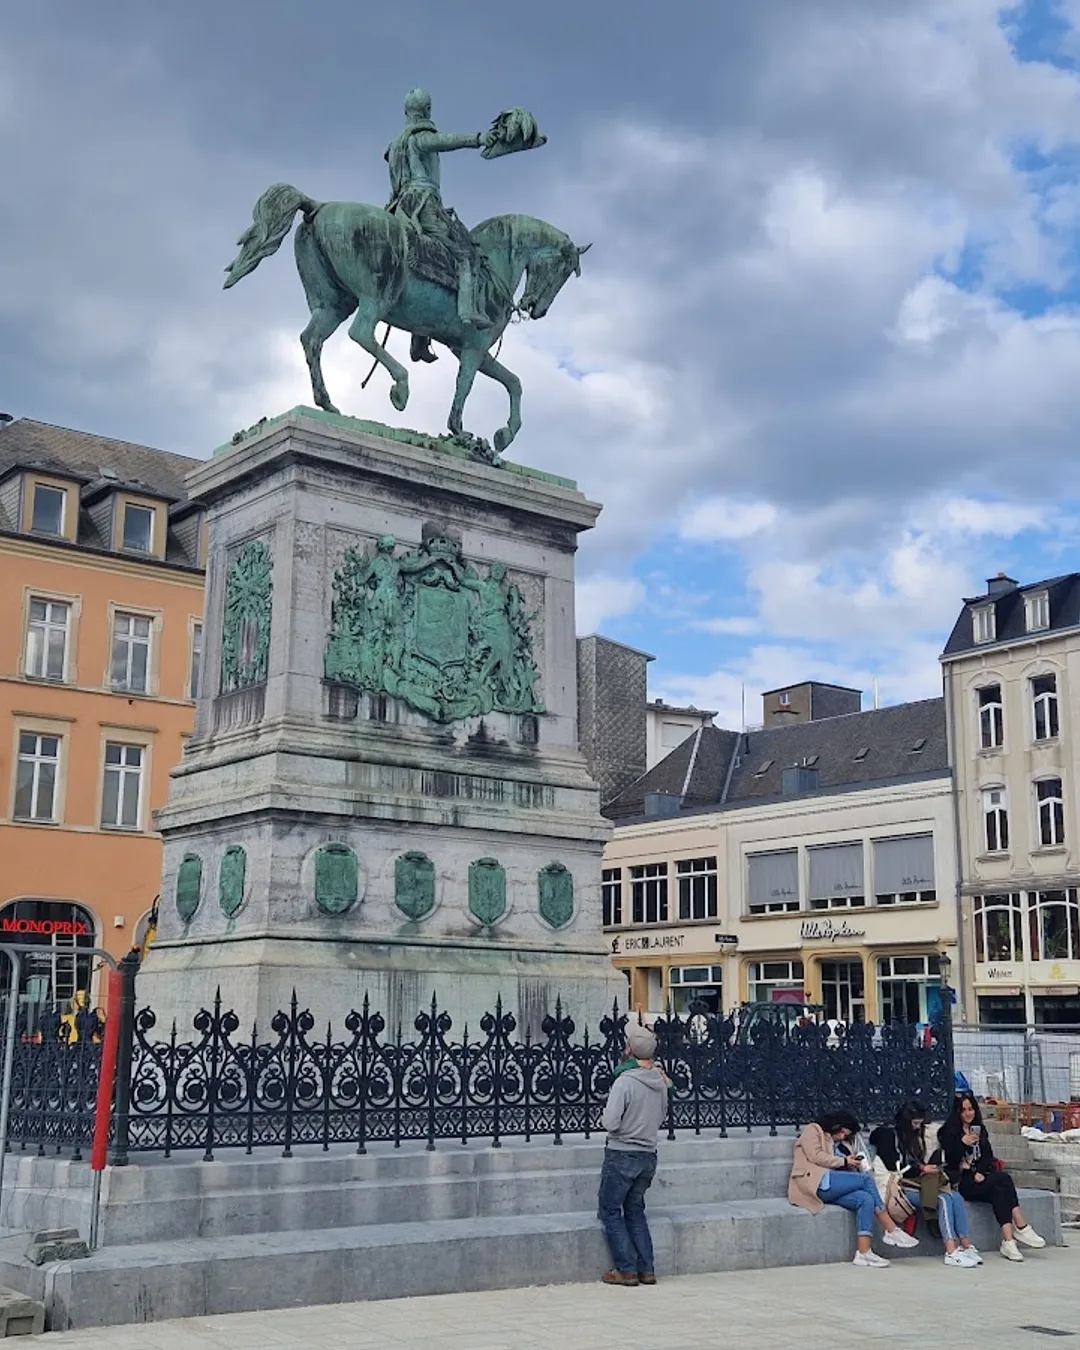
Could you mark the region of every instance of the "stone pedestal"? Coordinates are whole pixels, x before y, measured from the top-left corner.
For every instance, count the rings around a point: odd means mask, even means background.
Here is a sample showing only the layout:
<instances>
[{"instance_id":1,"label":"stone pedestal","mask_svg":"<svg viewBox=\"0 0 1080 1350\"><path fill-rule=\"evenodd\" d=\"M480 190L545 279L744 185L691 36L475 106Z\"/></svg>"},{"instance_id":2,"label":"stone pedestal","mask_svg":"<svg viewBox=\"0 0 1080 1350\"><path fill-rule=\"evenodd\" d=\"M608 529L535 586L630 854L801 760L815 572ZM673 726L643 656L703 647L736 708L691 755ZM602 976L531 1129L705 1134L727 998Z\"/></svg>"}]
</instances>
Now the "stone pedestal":
<instances>
[{"instance_id":1,"label":"stone pedestal","mask_svg":"<svg viewBox=\"0 0 1080 1350\"><path fill-rule=\"evenodd\" d=\"M186 1028L220 986L224 1003L268 1035L270 1017L296 994L322 1025L341 1022L363 999L406 1028L435 995L457 1025L475 1026L498 998L534 1030L559 997L576 1023L595 1025L627 987L611 966L601 933L600 868L607 827L577 743L573 563L577 532L591 527L600 511L566 480L385 437L350 419L298 408L220 452L192 475L188 488L208 509L209 549L203 668L195 731L158 821L166 843L159 931L139 979L139 1001Z\"/></svg>"}]
</instances>

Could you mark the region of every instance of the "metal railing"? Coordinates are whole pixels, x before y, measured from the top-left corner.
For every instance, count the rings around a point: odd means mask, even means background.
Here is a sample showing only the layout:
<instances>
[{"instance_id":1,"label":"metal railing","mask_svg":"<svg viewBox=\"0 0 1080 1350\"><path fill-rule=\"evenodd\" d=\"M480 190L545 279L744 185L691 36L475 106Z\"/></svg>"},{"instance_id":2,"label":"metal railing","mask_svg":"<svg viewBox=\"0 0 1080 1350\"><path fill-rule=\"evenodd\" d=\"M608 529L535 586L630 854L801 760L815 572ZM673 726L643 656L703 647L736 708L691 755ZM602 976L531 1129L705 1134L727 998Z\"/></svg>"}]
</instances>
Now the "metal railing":
<instances>
[{"instance_id":1,"label":"metal railing","mask_svg":"<svg viewBox=\"0 0 1080 1350\"><path fill-rule=\"evenodd\" d=\"M1008 1102L1061 1102L1080 1101L1080 1026L1016 1026L977 1025L955 1027L953 1033L957 1069L963 1073L977 1096Z\"/></svg>"}]
</instances>

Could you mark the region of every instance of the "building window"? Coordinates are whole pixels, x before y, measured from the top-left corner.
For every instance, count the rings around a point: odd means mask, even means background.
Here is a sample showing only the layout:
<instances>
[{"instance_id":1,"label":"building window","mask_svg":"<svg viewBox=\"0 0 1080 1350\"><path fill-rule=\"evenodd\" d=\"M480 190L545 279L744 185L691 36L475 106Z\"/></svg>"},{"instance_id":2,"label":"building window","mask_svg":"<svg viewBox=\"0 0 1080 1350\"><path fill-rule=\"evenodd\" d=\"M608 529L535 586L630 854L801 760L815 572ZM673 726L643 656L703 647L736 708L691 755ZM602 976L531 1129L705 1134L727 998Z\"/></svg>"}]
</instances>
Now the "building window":
<instances>
[{"instance_id":1,"label":"building window","mask_svg":"<svg viewBox=\"0 0 1080 1350\"><path fill-rule=\"evenodd\" d=\"M779 705L783 707L788 707L791 703L791 696L790 692L784 692L779 695Z\"/></svg>"},{"instance_id":2,"label":"building window","mask_svg":"<svg viewBox=\"0 0 1080 1350\"><path fill-rule=\"evenodd\" d=\"M972 610L974 643L979 644L993 642L996 636L995 610L993 605L985 605Z\"/></svg>"},{"instance_id":3,"label":"building window","mask_svg":"<svg viewBox=\"0 0 1080 1350\"><path fill-rule=\"evenodd\" d=\"M56 820L57 789L59 773L60 737L23 731L19 737L19 748L14 815L15 819L37 821L52 821Z\"/></svg>"},{"instance_id":4,"label":"building window","mask_svg":"<svg viewBox=\"0 0 1080 1350\"><path fill-rule=\"evenodd\" d=\"M1000 685L995 684L978 689L980 743L981 749L993 749L1002 747L1004 738L1003 707Z\"/></svg>"},{"instance_id":5,"label":"building window","mask_svg":"<svg viewBox=\"0 0 1080 1350\"><path fill-rule=\"evenodd\" d=\"M1041 846L1061 846L1065 841L1062 782L1059 778L1039 780L1035 785L1039 825L1039 835Z\"/></svg>"},{"instance_id":6,"label":"building window","mask_svg":"<svg viewBox=\"0 0 1080 1350\"><path fill-rule=\"evenodd\" d=\"M155 512L153 508L127 503L124 508L122 543L123 549L147 553L153 552Z\"/></svg>"},{"instance_id":7,"label":"building window","mask_svg":"<svg viewBox=\"0 0 1080 1350\"><path fill-rule=\"evenodd\" d=\"M81 991L89 992L94 964L92 951L96 938L94 917L87 909L70 902L24 898L4 906L0 913L0 938L25 944L34 950L23 951L19 992L20 1020L25 1017L23 1034L32 1039L38 1030L41 1014L50 1008L67 1014L72 999Z\"/></svg>"},{"instance_id":8,"label":"building window","mask_svg":"<svg viewBox=\"0 0 1080 1350\"><path fill-rule=\"evenodd\" d=\"M1010 963L1023 961L1023 897L1021 893L991 894L974 897L973 904L976 960L978 964Z\"/></svg>"},{"instance_id":9,"label":"building window","mask_svg":"<svg viewBox=\"0 0 1080 1350\"><path fill-rule=\"evenodd\" d=\"M898 1023L918 1024L934 1020L942 1008L939 958L935 955L881 957L878 961L878 976L880 1017L883 1024Z\"/></svg>"},{"instance_id":10,"label":"building window","mask_svg":"<svg viewBox=\"0 0 1080 1350\"><path fill-rule=\"evenodd\" d=\"M102 813L102 827L135 830L140 829L143 773L145 751L143 746L107 743L105 749L105 762Z\"/></svg>"},{"instance_id":11,"label":"building window","mask_svg":"<svg viewBox=\"0 0 1080 1350\"><path fill-rule=\"evenodd\" d=\"M749 996L751 1002L787 1002L804 1003L804 967L802 961L796 960L751 962L748 969Z\"/></svg>"},{"instance_id":12,"label":"building window","mask_svg":"<svg viewBox=\"0 0 1080 1350\"><path fill-rule=\"evenodd\" d=\"M35 484L33 488L33 498L31 518L31 530L36 533L62 536L64 532L66 497L66 492L62 489L41 484Z\"/></svg>"},{"instance_id":13,"label":"building window","mask_svg":"<svg viewBox=\"0 0 1080 1350\"><path fill-rule=\"evenodd\" d=\"M1080 906L1077 889L1071 888L1067 890L1043 891L1029 895L1032 948L1032 960L1054 962L1080 959Z\"/></svg>"},{"instance_id":14,"label":"building window","mask_svg":"<svg viewBox=\"0 0 1080 1350\"><path fill-rule=\"evenodd\" d=\"M1044 590L1025 594L1025 615L1026 631L1029 633L1046 630L1050 627L1050 617L1048 592Z\"/></svg>"},{"instance_id":15,"label":"building window","mask_svg":"<svg viewBox=\"0 0 1080 1350\"><path fill-rule=\"evenodd\" d=\"M1056 675L1047 675L1034 678L1031 682L1034 722L1034 736L1037 741L1057 738L1059 729Z\"/></svg>"},{"instance_id":16,"label":"building window","mask_svg":"<svg viewBox=\"0 0 1080 1350\"><path fill-rule=\"evenodd\" d=\"M722 967L718 965L695 967L674 967L669 970L669 992L672 1011L680 1015L702 1012L720 1015L723 1010L722 981Z\"/></svg>"},{"instance_id":17,"label":"building window","mask_svg":"<svg viewBox=\"0 0 1080 1350\"><path fill-rule=\"evenodd\" d=\"M862 907L866 904L863 843L858 842L814 847L808 848L809 868L809 908L816 910Z\"/></svg>"},{"instance_id":18,"label":"building window","mask_svg":"<svg viewBox=\"0 0 1080 1350\"><path fill-rule=\"evenodd\" d=\"M605 927L621 925L623 921L622 888L622 873L620 868L602 870L602 922Z\"/></svg>"},{"instance_id":19,"label":"building window","mask_svg":"<svg viewBox=\"0 0 1080 1350\"><path fill-rule=\"evenodd\" d=\"M748 898L747 909L750 914L767 914L799 911L800 906L798 854L797 849L748 854Z\"/></svg>"},{"instance_id":20,"label":"building window","mask_svg":"<svg viewBox=\"0 0 1080 1350\"><path fill-rule=\"evenodd\" d=\"M148 688L151 638L151 619L144 616L122 613L117 613L114 618L114 628L112 649L111 682L113 689L134 692L146 692Z\"/></svg>"},{"instance_id":21,"label":"building window","mask_svg":"<svg viewBox=\"0 0 1080 1350\"><path fill-rule=\"evenodd\" d=\"M991 788L983 791L983 808L986 852L1006 852L1009 847L1009 835L1006 791L1002 788Z\"/></svg>"},{"instance_id":22,"label":"building window","mask_svg":"<svg viewBox=\"0 0 1080 1350\"><path fill-rule=\"evenodd\" d=\"M717 857L705 857L676 862L679 893L679 919L684 920L716 919L717 915Z\"/></svg>"},{"instance_id":23,"label":"building window","mask_svg":"<svg viewBox=\"0 0 1080 1350\"><path fill-rule=\"evenodd\" d=\"M191 633L191 656L189 678L189 696L192 700L197 698L201 668L203 633L203 627L201 623L193 623Z\"/></svg>"},{"instance_id":24,"label":"building window","mask_svg":"<svg viewBox=\"0 0 1080 1350\"><path fill-rule=\"evenodd\" d=\"M651 924L667 922L669 917L667 863L658 863L631 867L632 893L632 921L636 924Z\"/></svg>"},{"instance_id":25,"label":"building window","mask_svg":"<svg viewBox=\"0 0 1080 1350\"><path fill-rule=\"evenodd\" d=\"M861 960L847 961L825 961L821 963L822 1002L826 1011L826 1017L848 1024L865 1021L864 967Z\"/></svg>"},{"instance_id":26,"label":"building window","mask_svg":"<svg viewBox=\"0 0 1080 1350\"><path fill-rule=\"evenodd\" d=\"M933 834L919 834L873 841L873 853L875 897L877 905L891 905L936 901Z\"/></svg>"},{"instance_id":27,"label":"building window","mask_svg":"<svg viewBox=\"0 0 1080 1350\"><path fill-rule=\"evenodd\" d=\"M693 728L684 724L669 722L661 722L661 747L667 749L677 748L692 733Z\"/></svg>"},{"instance_id":28,"label":"building window","mask_svg":"<svg viewBox=\"0 0 1080 1350\"><path fill-rule=\"evenodd\" d=\"M68 634L71 608L68 604L40 598L30 598L25 667L26 675L33 678L63 681L66 677Z\"/></svg>"}]
</instances>

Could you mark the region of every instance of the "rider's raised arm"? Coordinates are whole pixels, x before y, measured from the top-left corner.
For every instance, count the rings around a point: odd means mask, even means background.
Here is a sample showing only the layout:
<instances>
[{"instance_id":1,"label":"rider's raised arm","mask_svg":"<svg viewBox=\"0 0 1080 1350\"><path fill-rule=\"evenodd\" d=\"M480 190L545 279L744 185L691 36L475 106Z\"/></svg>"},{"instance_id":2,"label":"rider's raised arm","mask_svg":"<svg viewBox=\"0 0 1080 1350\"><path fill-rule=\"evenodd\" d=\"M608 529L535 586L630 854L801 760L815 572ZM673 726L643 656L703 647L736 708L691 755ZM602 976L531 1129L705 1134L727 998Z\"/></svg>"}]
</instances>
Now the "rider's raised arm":
<instances>
[{"instance_id":1,"label":"rider's raised arm","mask_svg":"<svg viewBox=\"0 0 1080 1350\"><path fill-rule=\"evenodd\" d=\"M485 145L485 134L422 132L418 137L421 153L451 151L467 148L478 149Z\"/></svg>"}]
</instances>

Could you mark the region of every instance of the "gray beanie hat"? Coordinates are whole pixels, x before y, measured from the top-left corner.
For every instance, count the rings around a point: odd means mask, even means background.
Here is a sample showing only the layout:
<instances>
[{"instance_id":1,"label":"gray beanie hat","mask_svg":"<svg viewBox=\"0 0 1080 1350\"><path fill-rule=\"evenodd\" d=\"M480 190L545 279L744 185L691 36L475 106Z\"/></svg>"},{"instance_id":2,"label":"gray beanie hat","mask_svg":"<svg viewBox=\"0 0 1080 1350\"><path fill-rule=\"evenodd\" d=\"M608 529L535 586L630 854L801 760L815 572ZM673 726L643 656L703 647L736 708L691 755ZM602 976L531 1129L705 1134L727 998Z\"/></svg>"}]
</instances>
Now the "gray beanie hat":
<instances>
[{"instance_id":1,"label":"gray beanie hat","mask_svg":"<svg viewBox=\"0 0 1080 1350\"><path fill-rule=\"evenodd\" d=\"M635 1021L631 1021L626 1024L625 1035L627 1044L633 1056L638 1059L651 1059L655 1057L657 1045L657 1038L653 1031L647 1027Z\"/></svg>"}]
</instances>

